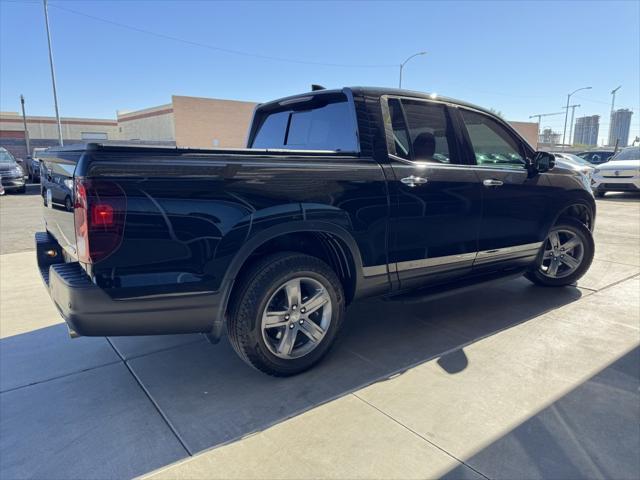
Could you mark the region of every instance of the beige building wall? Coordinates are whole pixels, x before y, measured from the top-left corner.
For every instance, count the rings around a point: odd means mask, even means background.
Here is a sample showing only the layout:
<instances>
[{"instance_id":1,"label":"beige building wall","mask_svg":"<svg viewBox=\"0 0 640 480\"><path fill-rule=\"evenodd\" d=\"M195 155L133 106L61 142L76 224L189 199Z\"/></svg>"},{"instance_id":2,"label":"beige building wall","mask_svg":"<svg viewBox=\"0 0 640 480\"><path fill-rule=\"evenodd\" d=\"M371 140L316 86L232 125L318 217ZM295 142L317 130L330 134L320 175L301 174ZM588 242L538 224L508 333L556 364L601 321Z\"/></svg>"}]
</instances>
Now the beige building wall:
<instances>
[{"instance_id":1,"label":"beige building wall","mask_svg":"<svg viewBox=\"0 0 640 480\"><path fill-rule=\"evenodd\" d=\"M115 140L120 139L119 134L118 123L114 120L61 117L61 122L63 139L75 140L79 140L83 138L83 134L97 134L100 136L106 135L108 140ZM29 133L29 137L35 139L58 139L58 133L57 122L55 117L27 116L27 129ZM0 131L24 131L23 120L21 115L16 112L2 112L0 115Z\"/></svg>"},{"instance_id":2,"label":"beige building wall","mask_svg":"<svg viewBox=\"0 0 640 480\"><path fill-rule=\"evenodd\" d=\"M537 149L538 145L538 122L527 122L509 121L508 123L521 135L525 138L534 149Z\"/></svg>"},{"instance_id":3,"label":"beige building wall","mask_svg":"<svg viewBox=\"0 0 640 480\"><path fill-rule=\"evenodd\" d=\"M126 113L118 112L117 116L118 120L120 139L125 140L175 141L175 126L173 109L171 104L164 105Z\"/></svg>"},{"instance_id":4,"label":"beige building wall","mask_svg":"<svg viewBox=\"0 0 640 480\"><path fill-rule=\"evenodd\" d=\"M175 123L175 137L176 145L180 147L205 148L223 147L236 148L245 148L247 131L252 118L253 112L257 104L250 102L179 96L173 96L172 100Z\"/></svg>"}]
</instances>

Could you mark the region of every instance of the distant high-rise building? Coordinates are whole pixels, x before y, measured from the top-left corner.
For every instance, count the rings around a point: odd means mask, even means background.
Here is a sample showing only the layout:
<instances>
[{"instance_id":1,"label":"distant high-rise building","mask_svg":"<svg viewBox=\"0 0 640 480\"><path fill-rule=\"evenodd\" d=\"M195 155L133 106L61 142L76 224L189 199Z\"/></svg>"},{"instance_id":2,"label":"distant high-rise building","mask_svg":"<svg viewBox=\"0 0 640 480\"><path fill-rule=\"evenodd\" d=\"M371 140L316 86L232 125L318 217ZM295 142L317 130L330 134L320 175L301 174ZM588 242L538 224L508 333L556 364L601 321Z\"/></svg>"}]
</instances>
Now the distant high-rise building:
<instances>
[{"instance_id":1,"label":"distant high-rise building","mask_svg":"<svg viewBox=\"0 0 640 480\"><path fill-rule=\"evenodd\" d=\"M539 136L539 143L541 144L556 145L560 143L561 139L561 134L555 132L550 128L545 128Z\"/></svg>"},{"instance_id":2,"label":"distant high-rise building","mask_svg":"<svg viewBox=\"0 0 640 480\"><path fill-rule=\"evenodd\" d=\"M628 143L632 111L628 109L619 109L614 111L611 117L608 144L613 147L617 141L619 147L624 147L628 145Z\"/></svg>"},{"instance_id":3,"label":"distant high-rise building","mask_svg":"<svg viewBox=\"0 0 640 480\"><path fill-rule=\"evenodd\" d=\"M573 144L593 145L597 145L599 126L599 115L593 115L591 116L584 116L576 119L573 142Z\"/></svg>"}]
</instances>

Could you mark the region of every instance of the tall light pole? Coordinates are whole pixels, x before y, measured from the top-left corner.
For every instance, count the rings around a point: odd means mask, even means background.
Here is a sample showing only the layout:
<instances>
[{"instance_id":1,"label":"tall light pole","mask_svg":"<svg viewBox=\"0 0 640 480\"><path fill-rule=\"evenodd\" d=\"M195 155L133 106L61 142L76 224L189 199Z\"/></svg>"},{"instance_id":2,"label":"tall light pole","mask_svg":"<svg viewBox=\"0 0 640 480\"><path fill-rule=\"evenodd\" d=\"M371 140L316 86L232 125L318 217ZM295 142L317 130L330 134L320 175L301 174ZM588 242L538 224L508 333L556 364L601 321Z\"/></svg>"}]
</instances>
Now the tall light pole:
<instances>
[{"instance_id":1,"label":"tall light pole","mask_svg":"<svg viewBox=\"0 0 640 480\"><path fill-rule=\"evenodd\" d=\"M621 85L611 91L612 99L610 118L610 122L609 135L608 144L611 145L613 144L615 140L613 137L614 132L613 130L614 124L613 126L614 109L616 92L621 88Z\"/></svg>"},{"instance_id":2,"label":"tall light pole","mask_svg":"<svg viewBox=\"0 0 640 480\"><path fill-rule=\"evenodd\" d=\"M405 61L400 64L399 81L399 88L402 88L402 78L403 70L404 66L408 61L417 56L425 55L427 53L426 51L422 51L414 54L408 57Z\"/></svg>"},{"instance_id":3,"label":"tall light pole","mask_svg":"<svg viewBox=\"0 0 640 480\"><path fill-rule=\"evenodd\" d=\"M27 153L27 156L31 155L30 144L29 131L28 133L25 111L25 104L24 97L21 93L20 98L23 121L25 136L25 141Z\"/></svg>"},{"instance_id":4,"label":"tall light pole","mask_svg":"<svg viewBox=\"0 0 640 480\"><path fill-rule=\"evenodd\" d=\"M48 11L47 0L43 0L44 13L48 44L48 49L50 64L53 91L55 111L57 123L58 131L58 135L59 145L63 147L63 141L61 123L59 113L57 95L55 75L54 64L53 60L51 39L48 16Z\"/></svg>"},{"instance_id":5,"label":"tall light pole","mask_svg":"<svg viewBox=\"0 0 640 480\"><path fill-rule=\"evenodd\" d=\"M563 134L563 139L562 143L563 145L563 149L566 149L565 145L566 129L568 117L569 105L570 100L571 96L579 91L584 90L591 89L592 87L588 86L590 87L584 87L577 89L572 92L568 94L565 114L565 118Z\"/></svg>"}]
</instances>

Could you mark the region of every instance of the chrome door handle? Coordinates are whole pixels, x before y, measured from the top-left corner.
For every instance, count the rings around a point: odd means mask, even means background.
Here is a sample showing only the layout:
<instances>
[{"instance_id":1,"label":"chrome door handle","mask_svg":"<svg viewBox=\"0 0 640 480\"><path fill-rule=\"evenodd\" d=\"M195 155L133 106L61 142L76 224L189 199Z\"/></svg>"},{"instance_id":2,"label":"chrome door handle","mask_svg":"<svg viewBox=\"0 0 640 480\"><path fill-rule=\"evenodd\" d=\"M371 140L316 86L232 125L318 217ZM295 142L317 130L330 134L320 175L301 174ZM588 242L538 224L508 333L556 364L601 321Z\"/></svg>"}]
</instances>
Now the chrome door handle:
<instances>
[{"instance_id":1,"label":"chrome door handle","mask_svg":"<svg viewBox=\"0 0 640 480\"><path fill-rule=\"evenodd\" d=\"M411 176L400 179L402 183L409 186L410 187L414 187L428 183L428 179L423 177L419 177L412 175Z\"/></svg>"},{"instance_id":2,"label":"chrome door handle","mask_svg":"<svg viewBox=\"0 0 640 480\"><path fill-rule=\"evenodd\" d=\"M503 185L503 181L494 179L486 179L484 180L483 181L483 185L487 187L494 187L501 186Z\"/></svg>"}]
</instances>

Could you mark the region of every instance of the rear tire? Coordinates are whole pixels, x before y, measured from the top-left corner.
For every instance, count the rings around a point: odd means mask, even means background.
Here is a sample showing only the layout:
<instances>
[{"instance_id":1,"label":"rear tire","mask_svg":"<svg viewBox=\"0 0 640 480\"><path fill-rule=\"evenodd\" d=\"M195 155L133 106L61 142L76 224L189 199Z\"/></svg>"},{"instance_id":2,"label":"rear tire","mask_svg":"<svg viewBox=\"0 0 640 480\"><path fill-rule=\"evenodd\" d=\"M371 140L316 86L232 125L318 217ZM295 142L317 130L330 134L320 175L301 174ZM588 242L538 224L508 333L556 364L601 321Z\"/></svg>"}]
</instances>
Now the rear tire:
<instances>
[{"instance_id":1,"label":"rear tire","mask_svg":"<svg viewBox=\"0 0 640 480\"><path fill-rule=\"evenodd\" d=\"M588 271L593 259L595 248L591 231L584 225L576 220L570 218L558 220L560 221L551 228L549 235L537 257L535 269L526 273L525 277L537 285L546 286L566 286L574 283ZM554 252L551 238L561 238L557 248ZM576 246L570 248L562 249L565 245L571 242ZM552 273L551 266L555 257L556 268ZM562 235L567 240L563 245ZM562 237L553 237L558 234ZM571 260L571 265L567 262ZM576 265L576 256L578 260Z\"/></svg>"},{"instance_id":2,"label":"rear tire","mask_svg":"<svg viewBox=\"0 0 640 480\"><path fill-rule=\"evenodd\" d=\"M344 317L344 296L340 282L335 273L328 265L316 257L292 252L282 252L262 259L252 266L236 283L241 289L233 295L228 320L228 335L233 348L246 363L263 372L275 376L291 376L309 369L321 360L333 343Z\"/></svg>"}]
</instances>

